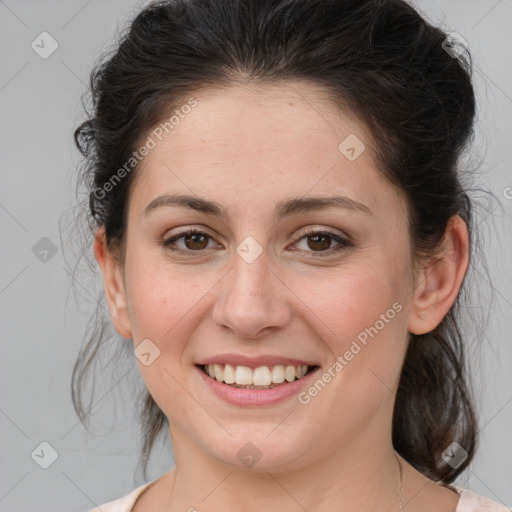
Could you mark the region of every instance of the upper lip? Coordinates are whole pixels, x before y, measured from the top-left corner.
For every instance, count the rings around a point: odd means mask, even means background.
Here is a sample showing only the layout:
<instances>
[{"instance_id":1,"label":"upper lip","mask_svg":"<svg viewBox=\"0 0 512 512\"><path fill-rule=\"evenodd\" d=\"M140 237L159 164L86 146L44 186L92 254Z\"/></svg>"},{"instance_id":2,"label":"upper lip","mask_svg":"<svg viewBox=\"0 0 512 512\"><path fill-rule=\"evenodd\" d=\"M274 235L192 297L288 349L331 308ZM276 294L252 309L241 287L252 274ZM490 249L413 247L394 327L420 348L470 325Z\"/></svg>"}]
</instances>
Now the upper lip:
<instances>
[{"instance_id":1,"label":"upper lip","mask_svg":"<svg viewBox=\"0 0 512 512\"><path fill-rule=\"evenodd\" d=\"M196 364L200 365L217 364L229 364L233 366L246 366L251 368L255 368L263 366L286 365L296 366L300 365L317 366L316 363L309 362L303 360L275 355L263 355L256 357L251 357L229 353L230 354L220 354L203 359Z\"/></svg>"}]
</instances>

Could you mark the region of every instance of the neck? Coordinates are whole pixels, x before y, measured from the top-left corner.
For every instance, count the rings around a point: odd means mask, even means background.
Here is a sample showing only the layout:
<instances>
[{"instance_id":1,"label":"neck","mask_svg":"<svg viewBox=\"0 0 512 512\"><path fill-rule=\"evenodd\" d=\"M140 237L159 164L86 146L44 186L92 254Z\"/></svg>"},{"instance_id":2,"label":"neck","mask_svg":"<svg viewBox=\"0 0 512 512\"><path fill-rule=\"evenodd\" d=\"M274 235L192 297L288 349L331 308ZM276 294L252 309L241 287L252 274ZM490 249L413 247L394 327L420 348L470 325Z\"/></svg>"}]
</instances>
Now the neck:
<instances>
[{"instance_id":1,"label":"neck","mask_svg":"<svg viewBox=\"0 0 512 512\"><path fill-rule=\"evenodd\" d=\"M399 464L388 436L379 443L374 436L379 434L370 430L360 435L344 447L333 450L314 461L303 465L296 461L294 466L287 469L269 470L258 469L257 463L253 468L238 467L226 464L200 450L184 433L174 429L172 436L176 464L175 479L167 494L167 510L199 510L203 512L223 510L227 511L252 510L279 510L283 512L302 510L313 512L324 510L359 512L371 510L395 512L399 510Z\"/></svg>"}]
</instances>

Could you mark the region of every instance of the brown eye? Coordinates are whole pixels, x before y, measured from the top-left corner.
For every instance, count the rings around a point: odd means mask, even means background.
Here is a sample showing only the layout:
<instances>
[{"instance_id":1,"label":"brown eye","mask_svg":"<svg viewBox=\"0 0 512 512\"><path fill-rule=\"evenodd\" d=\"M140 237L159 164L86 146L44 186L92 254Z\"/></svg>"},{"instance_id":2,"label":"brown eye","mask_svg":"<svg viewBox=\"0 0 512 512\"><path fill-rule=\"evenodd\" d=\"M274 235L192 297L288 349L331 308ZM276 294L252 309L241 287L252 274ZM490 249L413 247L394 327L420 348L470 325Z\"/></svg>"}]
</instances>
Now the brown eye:
<instances>
[{"instance_id":1,"label":"brown eye","mask_svg":"<svg viewBox=\"0 0 512 512\"><path fill-rule=\"evenodd\" d=\"M337 234L324 231L306 230L299 233L300 238L299 241L307 240L306 248L302 248L298 247L299 252L308 253L314 257L321 257L331 255L335 252L338 252L353 246L353 243ZM330 247L333 241L337 243L338 245L334 247ZM320 253L318 255L313 253Z\"/></svg>"},{"instance_id":2,"label":"brown eye","mask_svg":"<svg viewBox=\"0 0 512 512\"><path fill-rule=\"evenodd\" d=\"M188 249L199 249L197 250L205 249L207 245L207 235L201 234L190 234L183 237L185 245ZM204 243L206 239L206 244Z\"/></svg>"},{"instance_id":3,"label":"brown eye","mask_svg":"<svg viewBox=\"0 0 512 512\"><path fill-rule=\"evenodd\" d=\"M167 239L162 242L164 246L173 251L194 252L198 252L207 249L209 239L212 239L208 234L194 229L190 229L177 235L175 235ZM184 247L174 247L177 245L174 243L183 238Z\"/></svg>"},{"instance_id":4,"label":"brown eye","mask_svg":"<svg viewBox=\"0 0 512 512\"><path fill-rule=\"evenodd\" d=\"M331 237L323 234L318 234L320 235L315 235L307 237L309 241L308 244L309 247L314 250L322 250L329 249L331 244Z\"/></svg>"}]
</instances>

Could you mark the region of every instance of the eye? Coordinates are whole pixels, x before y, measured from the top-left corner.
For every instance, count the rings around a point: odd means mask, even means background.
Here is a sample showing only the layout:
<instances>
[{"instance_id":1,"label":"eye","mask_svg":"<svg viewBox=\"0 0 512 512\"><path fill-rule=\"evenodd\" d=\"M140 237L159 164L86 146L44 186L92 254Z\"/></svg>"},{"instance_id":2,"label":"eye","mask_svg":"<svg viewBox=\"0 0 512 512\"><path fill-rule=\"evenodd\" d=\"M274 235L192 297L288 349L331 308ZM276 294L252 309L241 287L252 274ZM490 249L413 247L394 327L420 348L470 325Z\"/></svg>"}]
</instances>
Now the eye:
<instances>
[{"instance_id":1,"label":"eye","mask_svg":"<svg viewBox=\"0 0 512 512\"><path fill-rule=\"evenodd\" d=\"M310 239L307 245L310 250L299 249L299 252L306 253L326 253L330 254L353 246L352 242L337 234L327 231L320 231L312 229L308 229L298 233L299 241ZM194 228L190 228L185 231L171 237L163 241L161 244L169 250L177 252L188 253L194 252L198 253L208 248L208 239L213 240L211 236ZM182 239L185 247L180 247L175 243ZM332 249L331 244L333 239L338 245ZM313 257L323 257L323 255L313 255Z\"/></svg>"},{"instance_id":2,"label":"eye","mask_svg":"<svg viewBox=\"0 0 512 512\"><path fill-rule=\"evenodd\" d=\"M198 252L207 248L209 238L212 239L208 234L194 228L190 228L179 234L173 236L163 241L163 245L171 251L186 252ZM175 242L182 239L185 245L185 249L179 247L175 249Z\"/></svg>"},{"instance_id":3,"label":"eye","mask_svg":"<svg viewBox=\"0 0 512 512\"><path fill-rule=\"evenodd\" d=\"M298 234L300 241L305 240L307 248L312 249L310 250L299 249L300 252L326 253L331 254L353 246L352 242L337 234L327 231L320 231L312 229L308 229L300 232ZM331 246L333 239L338 245L333 248ZM319 255L314 254L313 257L323 257L323 254Z\"/></svg>"}]
</instances>

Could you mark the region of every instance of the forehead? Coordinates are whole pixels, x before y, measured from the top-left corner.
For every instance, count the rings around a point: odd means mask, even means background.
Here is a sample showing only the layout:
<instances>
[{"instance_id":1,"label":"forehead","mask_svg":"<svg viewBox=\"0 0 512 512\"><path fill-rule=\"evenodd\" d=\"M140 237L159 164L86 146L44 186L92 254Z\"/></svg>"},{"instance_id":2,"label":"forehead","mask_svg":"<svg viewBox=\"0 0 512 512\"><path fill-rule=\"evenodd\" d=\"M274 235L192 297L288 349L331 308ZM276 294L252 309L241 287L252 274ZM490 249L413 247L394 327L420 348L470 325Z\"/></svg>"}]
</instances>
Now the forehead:
<instances>
[{"instance_id":1,"label":"forehead","mask_svg":"<svg viewBox=\"0 0 512 512\"><path fill-rule=\"evenodd\" d=\"M173 105L172 112L143 137L152 137L155 145L139 165L132 188L137 188L136 200L140 209L161 192L177 192L207 196L221 203L244 200L246 206L272 206L285 197L339 193L366 204L370 209L376 208L379 201L399 200L397 192L378 171L373 156L373 142L364 125L350 112L337 106L324 88L314 84L299 82L287 82L279 85L238 86L200 90L186 98L181 105L196 103L192 108L180 109L180 105ZM347 158L347 144L355 149L357 158ZM173 123L164 124L174 114Z\"/></svg>"}]
</instances>

